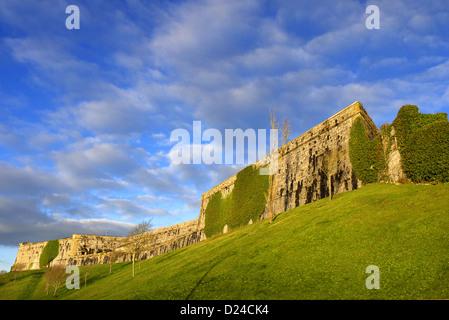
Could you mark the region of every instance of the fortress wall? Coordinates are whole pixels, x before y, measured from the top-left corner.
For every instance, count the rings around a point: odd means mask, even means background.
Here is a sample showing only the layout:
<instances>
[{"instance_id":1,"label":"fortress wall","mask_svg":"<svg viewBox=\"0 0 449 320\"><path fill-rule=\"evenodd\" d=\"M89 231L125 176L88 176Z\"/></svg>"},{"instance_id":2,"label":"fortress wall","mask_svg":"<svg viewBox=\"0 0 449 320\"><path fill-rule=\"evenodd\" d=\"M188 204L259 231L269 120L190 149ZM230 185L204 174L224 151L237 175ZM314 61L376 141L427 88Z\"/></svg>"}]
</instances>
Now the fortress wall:
<instances>
[{"instance_id":1,"label":"fortress wall","mask_svg":"<svg viewBox=\"0 0 449 320\"><path fill-rule=\"evenodd\" d=\"M48 241L33 243L24 242L19 244L19 248L14 265L13 267L19 270L30 270L39 269L39 259L42 251Z\"/></svg>"},{"instance_id":2,"label":"fortress wall","mask_svg":"<svg viewBox=\"0 0 449 320\"><path fill-rule=\"evenodd\" d=\"M116 248L122 245L124 237L107 236L91 235L72 234L72 244L66 258L77 256L87 255L92 254L106 253L111 251Z\"/></svg>"},{"instance_id":3,"label":"fortress wall","mask_svg":"<svg viewBox=\"0 0 449 320\"><path fill-rule=\"evenodd\" d=\"M32 270L39 269L39 260L42 252L48 241L33 243L20 243L18 253L14 265L18 270ZM59 254L55 259L53 263L56 264L61 264L64 260L71 247L71 238L66 238L62 239L59 239Z\"/></svg>"},{"instance_id":4,"label":"fortress wall","mask_svg":"<svg viewBox=\"0 0 449 320\"><path fill-rule=\"evenodd\" d=\"M126 253L125 246L125 237L74 234L69 238L59 239L59 253L52 263L54 265L78 265L76 266L95 264L108 263L110 258L108 253L115 249L123 254L115 262L132 261L132 255ZM203 231L202 229L198 229L198 220L197 219L167 227L154 230L147 234L153 238L149 249L140 253L136 257L137 260L148 258L193 244L200 241ZM19 249L14 266L19 270L26 270L39 269L39 262L40 256L44 248L48 241L36 243L21 243Z\"/></svg>"},{"instance_id":5,"label":"fortress wall","mask_svg":"<svg viewBox=\"0 0 449 320\"><path fill-rule=\"evenodd\" d=\"M323 167L323 161L327 156L325 152L329 150L338 150L342 155L342 159L336 174L332 175L331 191L333 195L338 193L358 189L362 182L355 177L349 157L349 148L348 144L353 121L358 117L362 117L366 129L370 138L381 134L378 129L363 107L359 102L355 102L338 113L279 148L278 171L274 176L274 192L273 206L274 214L278 214L301 205L329 196L329 189L326 175L319 169ZM230 192L236 179L236 174L202 195L199 223L204 229L205 213L210 197L217 192ZM263 219L269 216L268 204L259 219ZM259 167L267 162L265 158L258 161L255 165Z\"/></svg>"},{"instance_id":6,"label":"fortress wall","mask_svg":"<svg viewBox=\"0 0 449 320\"><path fill-rule=\"evenodd\" d=\"M329 196L330 192L335 194L359 188L363 184L355 176L350 162L348 145L352 124L357 117L361 117L370 138L374 137L380 134L378 129L359 102L355 102L341 111L288 143L279 149L278 169L274 176L274 193L273 206L274 214L278 214L301 205ZM136 260L145 259L199 242L206 238L204 233L205 211L211 196L217 192L221 192L224 196L232 191L237 175L235 175L202 194L199 218L175 225L151 231L149 235L153 237L152 243L148 249L138 254ZM59 255L54 260L54 264L71 265L84 265L108 263L110 258L109 252L114 249L123 253L115 262L132 261L132 254L126 252L124 245L125 237L117 237L74 234L71 238L60 239ZM39 269L39 256L48 241L36 243L21 243L15 265L21 264L24 270ZM331 175L331 190L329 190L326 174L322 171L323 161L327 159L329 150L334 151L338 150L341 157L341 161L336 172ZM266 164L269 159L269 155L254 164L257 168ZM268 203L258 219L268 218Z\"/></svg>"},{"instance_id":7,"label":"fortress wall","mask_svg":"<svg viewBox=\"0 0 449 320\"><path fill-rule=\"evenodd\" d=\"M136 259L147 259L158 255L194 244L202 240L204 231L198 225L198 219L193 220L157 230L154 231L154 239L152 247L138 255Z\"/></svg>"},{"instance_id":8,"label":"fortress wall","mask_svg":"<svg viewBox=\"0 0 449 320\"><path fill-rule=\"evenodd\" d=\"M141 252L136 255L136 260L146 259L180 248L196 243L200 241L203 230L198 229L198 220L197 219L167 227L154 230L148 233L148 236L153 238L148 249ZM85 265L109 263L110 255L107 254L110 250L98 250L87 254L74 254L66 263L66 265ZM125 243L126 238L122 237L109 237L108 242L111 248L116 248L121 254L115 262L132 261L132 254L126 252ZM86 243L85 247L90 249L99 248L98 244L101 246L108 247L100 241L92 239L91 241ZM84 243L77 244L77 248L84 247ZM77 253L82 252L78 248Z\"/></svg>"},{"instance_id":9,"label":"fortress wall","mask_svg":"<svg viewBox=\"0 0 449 320\"><path fill-rule=\"evenodd\" d=\"M55 265L65 265L68 256L69 256L72 244L72 238L66 238L62 239L59 239L59 252L57 257L53 260L52 264Z\"/></svg>"},{"instance_id":10,"label":"fortress wall","mask_svg":"<svg viewBox=\"0 0 449 320\"><path fill-rule=\"evenodd\" d=\"M335 194L357 189L363 184L355 177L349 157L349 141L352 124L357 117L362 117L366 129L370 138L379 135L379 131L360 103L356 102L330 118L285 145L280 151L279 165L278 172L274 175L275 195L273 202L274 214L278 214L304 204L312 202ZM322 168L324 168L323 161L329 157L329 151L340 154L340 163L336 172L331 173L331 190L329 190L327 177ZM264 212L261 218L266 218L269 212Z\"/></svg>"}]
</instances>

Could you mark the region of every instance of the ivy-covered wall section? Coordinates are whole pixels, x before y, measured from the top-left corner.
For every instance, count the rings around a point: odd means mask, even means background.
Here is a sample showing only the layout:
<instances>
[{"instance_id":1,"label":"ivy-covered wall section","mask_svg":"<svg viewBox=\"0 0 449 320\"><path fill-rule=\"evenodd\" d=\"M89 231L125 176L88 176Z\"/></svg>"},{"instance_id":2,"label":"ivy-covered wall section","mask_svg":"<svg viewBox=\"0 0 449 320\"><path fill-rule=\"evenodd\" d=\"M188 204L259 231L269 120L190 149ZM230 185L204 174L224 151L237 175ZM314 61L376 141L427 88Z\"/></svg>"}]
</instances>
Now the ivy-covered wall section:
<instances>
[{"instance_id":1,"label":"ivy-covered wall section","mask_svg":"<svg viewBox=\"0 0 449 320\"><path fill-rule=\"evenodd\" d=\"M362 119L357 117L352 126L349 143L349 155L356 177L366 183L371 183L379 181L388 181L388 159L394 143L397 143L397 147L401 156L401 167L408 179L414 182L449 182L449 123L446 113L424 114L420 113L418 107L414 105L405 105L398 112L396 119L391 124L384 124L381 128L381 134L372 139L368 138ZM393 142L392 128L394 128L395 139Z\"/></svg>"},{"instance_id":2,"label":"ivy-covered wall section","mask_svg":"<svg viewBox=\"0 0 449 320\"><path fill-rule=\"evenodd\" d=\"M446 113L426 114L420 114L417 106L406 105L399 110L396 119L390 124L382 125L380 134L374 137L368 135L369 130L367 124L361 116L355 119L350 130L349 145L349 157L355 176L365 184L390 180L391 174L390 169L398 168L410 179L414 182L449 182L449 123ZM204 229L206 237L222 233L224 226L233 229L246 224L251 220L256 221L265 209L269 185L269 176L260 175L258 169L254 166L248 166L237 174L232 191L223 197L221 192L217 192L210 197L205 212Z\"/></svg>"},{"instance_id":3,"label":"ivy-covered wall section","mask_svg":"<svg viewBox=\"0 0 449 320\"><path fill-rule=\"evenodd\" d=\"M39 265L41 268L45 266L49 263L56 258L59 253L59 240L52 240L48 241L43 250L40 256L39 263Z\"/></svg>"},{"instance_id":4,"label":"ivy-covered wall section","mask_svg":"<svg viewBox=\"0 0 449 320\"><path fill-rule=\"evenodd\" d=\"M251 220L256 221L263 212L266 204L269 185L269 175L259 175L259 169L254 166L249 166L238 173L232 192L223 198L221 192L215 193L210 199L205 212L205 225L204 230L206 237L221 233L226 224L231 229L247 224Z\"/></svg>"},{"instance_id":5,"label":"ivy-covered wall section","mask_svg":"<svg viewBox=\"0 0 449 320\"><path fill-rule=\"evenodd\" d=\"M392 124L395 128L398 141L398 148L402 158L402 167L406 175L414 182L449 182L449 122L446 113L424 114L420 113L418 107L414 105L405 105L400 109L396 118Z\"/></svg>"},{"instance_id":6,"label":"ivy-covered wall section","mask_svg":"<svg viewBox=\"0 0 449 320\"><path fill-rule=\"evenodd\" d=\"M360 116L354 122L351 128L349 143L349 154L351 163L356 177L361 180L364 184L377 182L382 179L386 169L386 162L382 144L381 135L374 137L376 138L370 139L367 134L366 129Z\"/></svg>"}]
</instances>

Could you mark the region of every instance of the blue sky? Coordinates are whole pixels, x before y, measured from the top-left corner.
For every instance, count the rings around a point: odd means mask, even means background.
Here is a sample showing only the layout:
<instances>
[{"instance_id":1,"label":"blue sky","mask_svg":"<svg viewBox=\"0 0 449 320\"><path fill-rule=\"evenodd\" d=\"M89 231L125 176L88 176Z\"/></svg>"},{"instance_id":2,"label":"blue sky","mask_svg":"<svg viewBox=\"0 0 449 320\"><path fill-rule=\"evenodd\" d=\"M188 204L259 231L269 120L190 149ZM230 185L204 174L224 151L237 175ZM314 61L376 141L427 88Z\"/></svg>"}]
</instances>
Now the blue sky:
<instances>
[{"instance_id":1,"label":"blue sky","mask_svg":"<svg viewBox=\"0 0 449 320\"><path fill-rule=\"evenodd\" d=\"M275 106L279 117L289 116L294 138L357 100L361 102L378 126L391 122L402 105L415 103L424 113L449 112L449 7L446 1L254 1L250 0L184 1L29 1L1 0L0 5L0 269L8 270L14 261L19 242L36 242L70 236L74 233L125 235L134 224L151 217L156 228L198 218L201 194L241 169L239 165L174 165L170 163L170 133L178 127L191 131L193 121L201 120L203 129L269 129L269 109ZM368 30L365 26L366 6L376 4L380 10L380 30ZM67 30L65 8L73 3L80 8L80 30Z\"/></svg>"}]
</instances>

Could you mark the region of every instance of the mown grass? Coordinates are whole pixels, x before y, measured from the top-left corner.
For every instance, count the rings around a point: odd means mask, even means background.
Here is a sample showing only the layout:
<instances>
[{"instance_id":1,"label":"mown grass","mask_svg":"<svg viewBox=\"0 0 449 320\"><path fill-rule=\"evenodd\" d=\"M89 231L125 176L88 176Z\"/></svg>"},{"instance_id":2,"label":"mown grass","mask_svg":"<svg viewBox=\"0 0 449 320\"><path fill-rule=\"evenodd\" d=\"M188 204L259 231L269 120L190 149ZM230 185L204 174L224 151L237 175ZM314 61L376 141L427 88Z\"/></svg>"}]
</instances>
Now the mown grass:
<instances>
[{"instance_id":1,"label":"mown grass","mask_svg":"<svg viewBox=\"0 0 449 320\"><path fill-rule=\"evenodd\" d=\"M92 267L85 288L83 274L85 269L81 267L81 288L69 290L64 286L59 289L56 299L300 299L449 299L449 184L431 185L398 185L372 184L355 191L337 195L330 202L327 198L289 211L277 216L271 224L265 221L246 226L224 235L212 237L203 242L143 261L140 269L136 265L136 276L132 278L131 263L121 263L113 265L113 273L109 275L109 264ZM0 277L0 299L52 299L45 295L45 285L41 271L20 272L15 282L9 281L6 274ZM380 289L368 290L364 284L368 275L365 271L368 265L377 265L380 271Z\"/></svg>"}]
</instances>

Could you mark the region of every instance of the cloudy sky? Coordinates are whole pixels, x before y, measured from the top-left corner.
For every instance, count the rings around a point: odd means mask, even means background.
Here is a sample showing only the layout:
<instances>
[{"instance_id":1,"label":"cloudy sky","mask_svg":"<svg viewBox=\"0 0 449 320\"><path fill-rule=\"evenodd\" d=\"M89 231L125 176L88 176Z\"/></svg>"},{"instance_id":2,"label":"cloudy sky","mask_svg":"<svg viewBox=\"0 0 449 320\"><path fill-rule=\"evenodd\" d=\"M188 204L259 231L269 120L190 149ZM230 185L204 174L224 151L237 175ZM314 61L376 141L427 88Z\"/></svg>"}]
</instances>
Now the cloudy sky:
<instances>
[{"instance_id":1,"label":"cloudy sky","mask_svg":"<svg viewBox=\"0 0 449 320\"><path fill-rule=\"evenodd\" d=\"M279 117L288 116L292 124L292 137L299 135L355 101L361 101L376 124L391 123L400 107L405 104L415 104L425 113L449 112L449 7L447 1L287 1L265 0L167 1L127 1L0 0L0 269L8 270L14 261L19 242L36 242L70 236L74 233L124 235L136 223L151 217L156 228L198 218L201 194L241 169L240 165L174 165L168 156L175 142L169 140L171 132L180 127L191 132L193 121L201 121L202 129L269 129L269 110L275 106ZM73 3L80 8L80 29L67 29L65 8ZM366 6L376 4L380 10L380 29L366 29Z\"/></svg>"}]
</instances>

